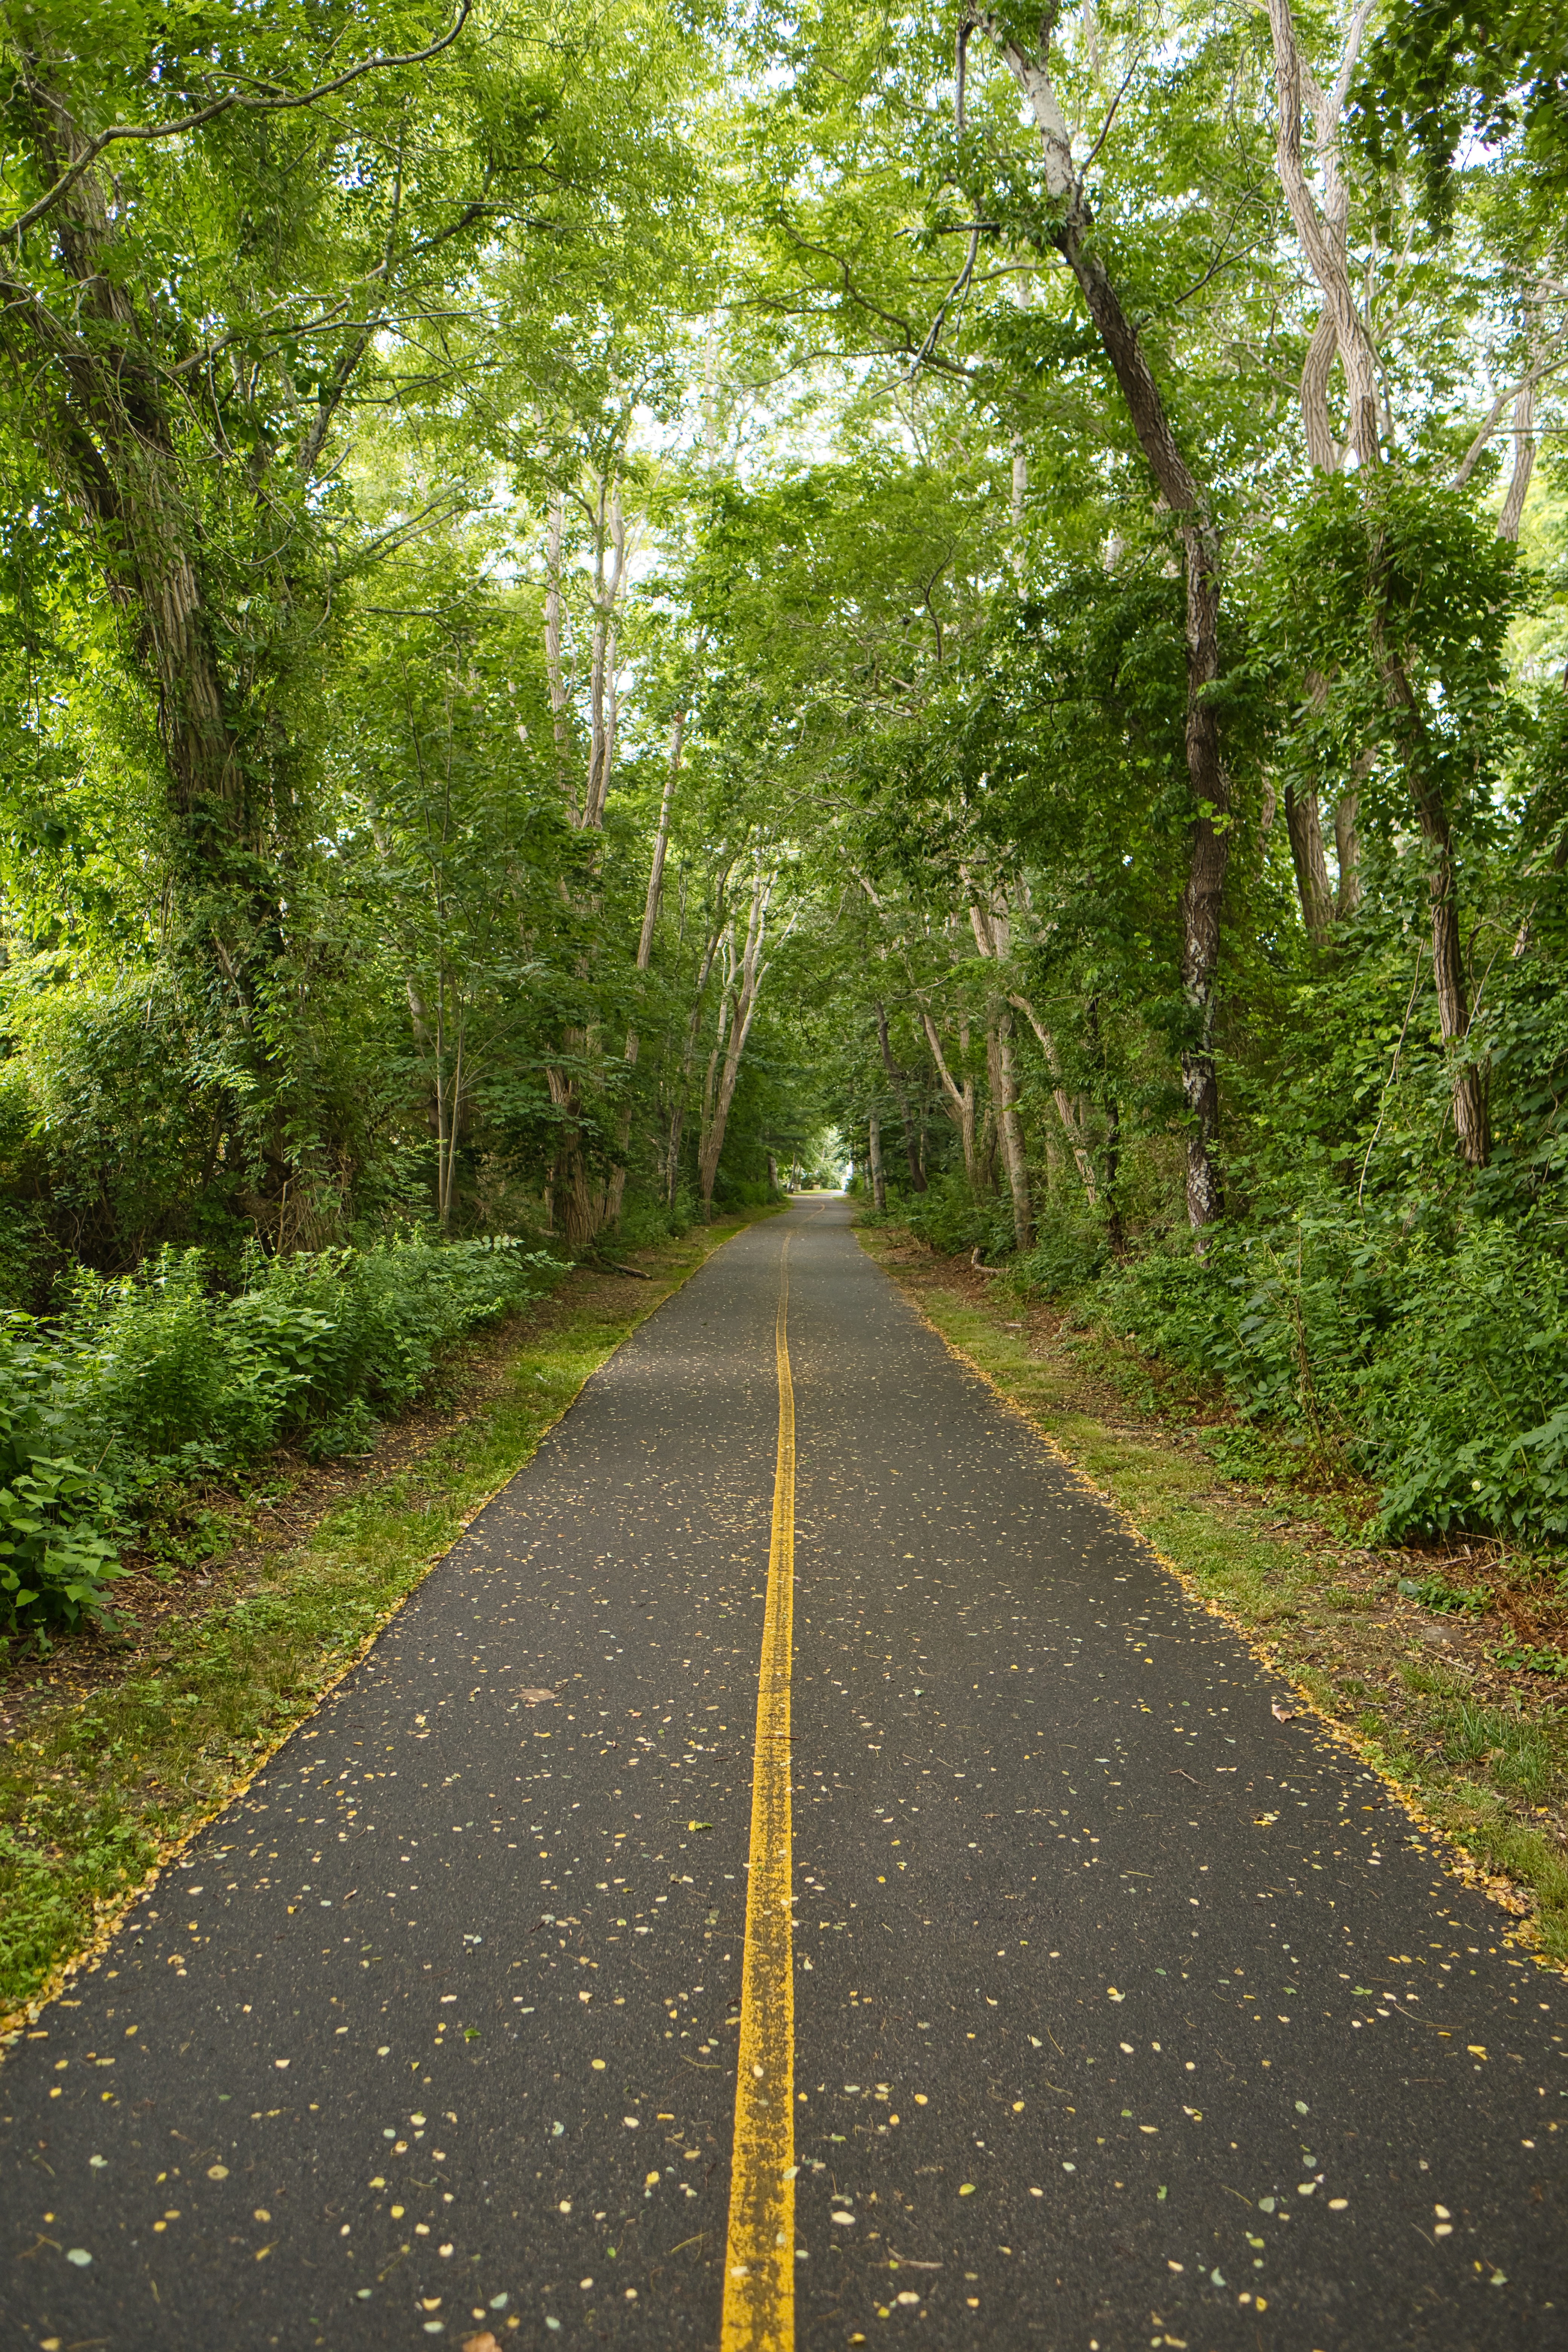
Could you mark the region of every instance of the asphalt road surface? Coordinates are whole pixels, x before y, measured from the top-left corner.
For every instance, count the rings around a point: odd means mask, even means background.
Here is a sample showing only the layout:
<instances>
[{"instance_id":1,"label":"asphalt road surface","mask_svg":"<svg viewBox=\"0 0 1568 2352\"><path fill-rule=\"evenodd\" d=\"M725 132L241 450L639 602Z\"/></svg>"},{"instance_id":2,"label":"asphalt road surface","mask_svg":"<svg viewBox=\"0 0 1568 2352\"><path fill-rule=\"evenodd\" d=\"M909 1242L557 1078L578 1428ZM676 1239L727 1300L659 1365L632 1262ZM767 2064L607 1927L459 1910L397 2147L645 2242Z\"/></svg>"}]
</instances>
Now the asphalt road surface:
<instances>
[{"instance_id":1,"label":"asphalt road surface","mask_svg":"<svg viewBox=\"0 0 1568 2352\"><path fill-rule=\"evenodd\" d=\"M925 1326L854 1243L845 1203L809 1201L736 1238L626 1344L348 1678L0 2064L0 2343L80 2352L456 2345L826 2347L861 2343L1257 2352L1568 2346L1567 2089L1562 1983L1505 1941L1502 1915L1451 1880L1375 1778L1306 1719L1276 1720L1279 1687ZM794 1395L794 1625L756 1754L767 1589L788 1571L779 1391L786 1353ZM746 1921L754 1780L773 1804L772 1883L792 1890L794 1918ZM748 2237L787 2193L756 2170L793 2122L793 2268ZM742 2033L767 2061L737 2109Z\"/></svg>"}]
</instances>

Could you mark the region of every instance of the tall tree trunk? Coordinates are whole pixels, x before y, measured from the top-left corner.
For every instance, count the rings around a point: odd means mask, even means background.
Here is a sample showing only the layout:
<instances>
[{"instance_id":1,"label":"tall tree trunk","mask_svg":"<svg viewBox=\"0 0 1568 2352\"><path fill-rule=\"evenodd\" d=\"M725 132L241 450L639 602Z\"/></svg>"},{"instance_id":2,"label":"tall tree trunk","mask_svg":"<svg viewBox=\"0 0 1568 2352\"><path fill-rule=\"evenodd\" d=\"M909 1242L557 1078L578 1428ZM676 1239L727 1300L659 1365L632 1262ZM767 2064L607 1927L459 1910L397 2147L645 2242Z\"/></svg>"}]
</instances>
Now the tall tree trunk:
<instances>
[{"instance_id":1,"label":"tall tree trunk","mask_svg":"<svg viewBox=\"0 0 1568 2352\"><path fill-rule=\"evenodd\" d=\"M988 1033L988 1064L999 1139L1012 1202L1016 1246L1021 1255L1034 1246L1035 1230L1026 1155L1018 1106L1018 1091L1015 1066L1011 1013L1005 1005L996 1007Z\"/></svg>"},{"instance_id":2,"label":"tall tree trunk","mask_svg":"<svg viewBox=\"0 0 1568 2352\"><path fill-rule=\"evenodd\" d=\"M1286 782L1284 806L1303 924L1313 948L1320 950L1327 945L1331 929L1333 904L1329 883L1317 791L1309 785L1299 789L1293 782Z\"/></svg>"},{"instance_id":3,"label":"tall tree trunk","mask_svg":"<svg viewBox=\"0 0 1568 2352\"><path fill-rule=\"evenodd\" d=\"M672 806L680 767L687 714L684 709L675 713L665 782L658 814L635 967L639 975L649 968L660 903ZM621 1213L626 1179L626 1158L633 1112L629 1096L621 1114L616 1162L612 1169L606 1192L605 1223L614 1227ZM640 1042L635 1019L626 1031L624 1058L628 1074L637 1062Z\"/></svg>"},{"instance_id":4,"label":"tall tree trunk","mask_svg":"<svg viewBox=\"0 0 1568 2352\"><path fill-rule=\"evenodd\" d=\"M1026 1149L1018 1112L1011 1011L1002 993L1011 942L1011 916L1003 893L979 887L968 868L960 868L970 898L970 923L980 956L994 967L993 992L987 1020L987 1064L994 1126L1012 1199L1016 1247L1023 1253L1034 1245L1034 1222Z\"/></svg>"},{"instance_id":5,"label":"tall tree trunk","mask_svg":"<svg viewBox=\"0 0 1568 2352\"><path fill-rule=\"evenodd\" d=\"M276 518L270 545L264 521L248 560L225 562L185 483L191 446L211 454L209 386L166 365L156 320L139 313L121 255L117 188L88 157L91 140L47 77L47 60L24 49L14 56L13 121L47 185L79 170L54 208L50 275L64 281L46 299L12 271L0 263L0 340L25 390L29 420L64 497L88 521L112 604L133 608L133 657L154 695L180 887L198 913L210 985L252 1039L258 999L285 948L284 906L290 894L287 866L303 808L286 764L288 730L258 723L266 688L261 675L226 682L218 647L237 646L248 633L233 604L242 583L297 602L303 582L289 572L283 551L309 541L310 518L298 505L297 478L269 475L258 514ZM276 1057L264 1049L254 1059L258 1096L275 1083ZM280 1136L268 1156L286 1170L294 1150Z\"/></svg>"},{"instance_id":6,"label":"tall tree trunk","mask_svg":"<svg viewBox=\"0 0 1568 2352\"><path fill-rule=\"evenodd\" d=\"M618 606L626 574L627 540L618 483L601 477L598 490L595 551L594 614L591 635L590 686L590 761L582 822L585 827L600 828L614 768L617 727Z\"/></svg>"},{"instance_id":7,"label":"tall tree trunk","mask_svg":"<svg viewBox=\"0 0 1568 2352\"><path fill-rule=\"evenodd\" d=\"M1335 907L1336 918L1342 923L1349 919L1360 904L1360 847L1358 829L1359 794L1353 788L1342 791L1335 803L1334 823L1339 876ZM1357 765L1357 775L1364 772L1373 756L1369 751Z\"/></svg>"},{"instance_id":8,"label":"tall tree trunk","mask_svg":"<svg viewBox=\"0 0 1568 2352\"><path fill-rule=\"evenodd\" d=\"M1081 1094L1074 1096L1066 1087L1054 1034L1040 1020L1030 1000L1017 991L1011 992L1008 1002L1024 1014L1040 1045L1051 1083L1054 1102L1090 1209L1097 1205L1097 1182L1090 1143L1090 1105Z\"/></svg>"},{"instance_id":9,"label":"tall tree trunk","mask_svg":"<svg viewBox=\"0 0 1568 2352\"><path fill-rule=\"evenodd\" d=\"M943 1055L937 1027L930 1013L921 1006L921 1020L942 1091L945 1109L960 1135L966 1181L973 1192L981 1190L981 1172L977 1150L974 1082L966 1071L961 1081L953 1077ZM967 1024L961 1024L960 1038L961 1053L967 1058Z\"/></svg>"},{"instance_id":10,"label":"tall tree trunk","mask_svg":"<svg viewBox=\"0 0 1568 2352\"><path fill-rule=\"evenodd\" d=\"M777 876L758 871L754 878L746 940L734 977L734 1011L700 1152L700 1191L705 1217L710 1215L719 1163L742 1055L767 966L762 960L771 900Z\"/></svg>"},{"instance_id":11,"label":"tall tree trunk","mask_svg":"<svg viewBox=\"0 0 1568 2352\"><path fill-rule=\"evenodd\" d=\"M878 1113L873 1109L868 1116L868 1152L873 1206L878 1213L885 1213L887 1206L886 1188L881 1150L880 1123Z\"/></svg>"},{"instance_id":12,"label":"tall tree trunk","mask_svg":"<svg viewBox=\"0 0 1568 2352\"><path fill-rule=\"evenodd\" d=\"M895 1065L890 1050L888 1018L884 1003L879 1002L876 1006L879 1039L883 1065L899 1103L904 1144L911 1190L917 1193L924 1193L927 1185L915 1124L910 1115L908 1087L904 1075Z\"/></svg>"},{"instance_id":13,"label":"tall tree trunk","mask_svg":"<svg viewBox=\"0 0 1568 2352\"><path fill-rule=\"evenodd\" d=\"M1509 485L1500 510L1497 529L1499 537L1516 544L1523 510L1534 466L1536 451L1537 384L1527 380L1516 396L1513 418L1513 455Z\"/></svg>"},{"instance_id":14,"label":"tall tree trunk","mask_svg":"<svg viewBox=\"0 0 1568 2352\"><path fill-rule=\"evenodd\" d=\"M547 530L545 623L544 631L546 670L555 753L557 787L573 824L578 823L579 812L572 773L570 691L565 670L563 633L563 605L561 580L564 523L564 504L559 497L550 502Z\"/></svg>"},{"instance_id":15,"label":"tall tree trunk","mask_svg":"<svg viewBox=\"0 0 1568 2352\"><path fill-rule=\"evenodd\" d=\"M564 499L558 496L550 509L545 621L546 662L560 780L569 823L578 831L600 834L615 758L616 728L616 677L617 604L626 577L626 536L617 481L607 472L597 476L591 499L577 498L589 520L594 557L589 688L590 721L589 761L580 802L570 761L569 687L564 669L562 640L563 602L561 577L564 529ZM595 1033L570 1024L562 1033L562 1059L546 1073L552 1103L560 1113L552 1192L561 1232L574 1252L589 1249L607 1212L613 1177L601 1189L590 1181L584 1130L584 1083L597 1086ZM579 978L587 982L586 961L579 962Z\"/></svg>"},{"instance_id":16,"label":"tall tree trunk","mask_svg":"<svg viewBox=\"0 0 1568 2352\"><path fill-rule=\"evenodd\" d=\"M1215 1157L1220 1116L1213 1040L1231 796L1221 750L1214 691L1219 677L1219 529L1176 441L1162 395L1136 328L1128 317L1109 274L1080 174L1074 166L1068 126L1050 79L1046 45L1053 17L1042 18L1039 48L1028 49L994 16L974 11L960 29L958 114L962 124L964 45L971 26L984 31L1021 89L1039 134L1047 191L1060 209L1047 234L1075 278L1164 504L1175 518L1184 550L1187 689L1185 754L1193 803L1188 870L1182 898L1181 983L1189 1011L1189 1035L1182 1055L1182 1084L1188 1125L1187 1206L1190 1223L1198 1235L1220 1212L1223 1197Z\"/></svg>"},{"instance_id":17,"label":"tall tree trunk","mask_svg":"<svg viewBox=\"0 0 1568 2352\"><path fill-rule=\"evenodd\" d=\"M1429 903L1435 987L1442 1037L1450 1058L1455 1120L1463 1158L1472 1167L1484 1167L1490 1154L1487 1066L1464 1053L1469 1020L1448 816L1440 786L1434 778L1437 762L1427 739L1425 715L1411 687L1405 664L1388 646L1381 597L1373 624L1373 640L1400 754L1427 855Z\"/></svg>"},{"instance_id":18,"label":"tall tree trunk","mask_svg":"<svg viewBox=\"0 0 1568 2352\"><path fill-rule=\"evenodd\" d=\"M1106 1104L1106 1130L1103 1158L1108 1244L1113 1255L1120 1258L1125 1252L1125 1233L1120 1186L1121 1160L1121 1105L1113 1096Z\"/></svg>"},{"instance_id":19,"label":"tall tree trunk","mask_svg":"<svg viewBox=\"0 0 1568 2352\"><path fill-rule=\"evenodd\" d=\"M668 1201L673 1207L679 1185L679 1155L687 1103L689 1097L704 992L729 929L727 894L730 869L727 866L718 878L713 922L698 961L678 1084L670 1116L668 1164Z\"/></svg>"}]
</instances>

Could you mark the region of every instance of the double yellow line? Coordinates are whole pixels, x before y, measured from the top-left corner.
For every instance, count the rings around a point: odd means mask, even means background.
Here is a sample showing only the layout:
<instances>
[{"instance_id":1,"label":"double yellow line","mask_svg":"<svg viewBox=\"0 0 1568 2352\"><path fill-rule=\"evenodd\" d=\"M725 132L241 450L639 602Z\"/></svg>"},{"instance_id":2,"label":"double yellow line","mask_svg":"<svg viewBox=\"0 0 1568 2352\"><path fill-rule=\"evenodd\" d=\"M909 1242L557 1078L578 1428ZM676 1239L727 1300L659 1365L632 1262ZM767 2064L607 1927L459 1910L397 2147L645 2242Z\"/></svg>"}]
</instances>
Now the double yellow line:
<instances>
[{"instance_id":1,"label":"double yellow line","mask_svg":"<svg viewBox=\"0 0 1568 2352\"><path fill-rule=\"evenodd\" d=\"M738 2072L722 2311L721 2352L790 2352L794 2343L795 2211L791 1745L795 1467L795 1413L787 1338L789 1234L785 1234L781 1257L775 1333L779 1418L769 1570L758 1688Z\"/></svg>"}]
</instances>

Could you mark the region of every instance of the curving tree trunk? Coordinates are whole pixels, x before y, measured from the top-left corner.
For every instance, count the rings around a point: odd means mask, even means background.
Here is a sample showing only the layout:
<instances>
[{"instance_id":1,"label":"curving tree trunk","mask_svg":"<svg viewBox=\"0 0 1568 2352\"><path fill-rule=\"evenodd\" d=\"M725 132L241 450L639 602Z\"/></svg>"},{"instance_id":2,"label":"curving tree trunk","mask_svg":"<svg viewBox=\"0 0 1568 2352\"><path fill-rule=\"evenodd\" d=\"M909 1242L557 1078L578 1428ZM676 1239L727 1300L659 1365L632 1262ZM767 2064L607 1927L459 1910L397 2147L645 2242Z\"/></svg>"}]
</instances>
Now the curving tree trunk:
<instances>
[{"instance_id":1,"label":"curving tree trunk","mask_svg":"<svg viewBox=\"0 0 1568 2352\"><path fill-rule=\"evenodd\" d=\"M562 570L566 499L559 494L550 507L546 557L545 655L560 788L570 824L580 832L600 835L614 766L617 724L617 634L619 601L626 584L628 550L618 478L608 465L571 496L587 521L593 555L589 637L589 746L581 795L576 789L570 718L571 687L564 661ZM608 1214L615 1173L601 1187L591 1176L585 1134L585 1087L597 1097L602 1092L595 1034L587 1027L569 1023L562 1032L560 1054L545 1073L559 1132L549 1192L563 1240L574 1254L589 1250ZM579 978L588 980L586 961L579 961Z\"/></svg>"},{"instance_id":2,"label":"curving tree trunk","mask_svg":"<svg viewBox=\"0 0 1568 2352\"><path fill-rule=\"evenodd\" d=\"M257 733L246 694L226 684L216 652L218 637L241 638L233 597L186 486L191 448L212 438L160 345L155 325L139 310L120 262L105 175L90 163L60 197L54 213L54 254L67 288L52 301L0 265L0 341L26 385L32 420L65 495L89 524L111 599L132 614L136 658L153 688L184 889L199 909L216 970L247 1034L262 973L281 950L282 877L266 869L277 854L276 818L291 819L291 795L268 768L283 752L280 736ZM86 158L91 144L37 58L17 77L12 99L47 184Z\"/></svg>"},{"instance_id":3,"label":"curving tree trunk","mask_svg":"<svg viewBox=\"0 0 1568 2352\"><path fill-rule=\"evenodd\" d=\"M921 1005L921 1020L944 1099L943 1107L960 1136L966 1181L973 1192L982 1189L982 1168L976 1131L976 1102L973 1077L965 1070L960 1079L953 1076L943 1053L937 1026L929 1011ZM969 1047L967 1023L960 1017L960 1055L966 1060Z\"/></svg>"},{"instance_id":4,"label":"curving tree trunk","mask_svg":"<svg viewBox=\"0 0 1568 2352\"><path fill-rule=\"evenodd\" d=\"M719 1042L710 1066L710 1085L705 1091L704 1127L699 1151L700 1192L705 1218L710 1216L718 1168L742 1056L768 964L762 960L771 902L778 876L759 869L754 878L745 941L738 962L731 975L724 1000L730 1010L727 1025L721 1008Z\"/></svg>"},{"instance_id":5,"label":"curving tree trunk","mask_svg":"<svg viewBox=\"0 0 1568 2352\"><path fill-rule=\"evenodd\" d=\"M1346 239L1348 198L1338 159L1339 122L1373 0L1363 0L1352 22L1334 90L1326 98L1303 66L1289 0L1268 0L1277 94L1276 156L1279 177L1307 264L1322 297L1323 310L1309 357L1318 354L1302 383L1303 415L1312 462L1323 470L1341 471L1352 452L1369 508L1384 465L1376 393L1377 356L1351 285ZM1403 651L1391 631L1395 618L1383 536L1373 524L1370 583L1371 645L1399 759L1427 856L1429 919L1440 1029L1450 1060L1453 1108L1462 1157L1472 1166L1483 1166L1489 1156L1487 1067L1468 1048L1469 1021L1449 819L1439 780L1439 765ZM1327 429L1326 387L1336 353L1345 378L1350 439L1342 448ZM1318 159L1323 189L1321 204L1309 181L1302 153L1303 97L1310 103L1318 127Z\"/></svg>"},{"instance_id":6,"label":"curving tree trunk","mask_svg":"<svg viewBox=\"0 0 1568 2352\"><path fill-rule=\"evenodd\" d=\"M1163 399L1138 332L1110 276L1048 66L1047 44L1054 17L1041 18L1037 46L1028 47L994 15L975 11L964 18L959 36L958 104L961 131L965 47L970 31L983 31L1016 82L1039 135L1047 189L1058 208L1047 235L1079 286L1163 503L1174 518L1183 547L1187 678L1185 752L1194 811L1189 835L1188 869L1181 904L1181 983L1189 1011L1189 1035L1182 1055L1182 1084L1188 1129L1186 1198L1189 1221L1197 1234L1220 1213L1223 1198L1215 1159L1220 1105L1213 1042L1231 801L1213 693L1219 677L1220 530L1175 438Z\"/></svg>"}]
</instances>

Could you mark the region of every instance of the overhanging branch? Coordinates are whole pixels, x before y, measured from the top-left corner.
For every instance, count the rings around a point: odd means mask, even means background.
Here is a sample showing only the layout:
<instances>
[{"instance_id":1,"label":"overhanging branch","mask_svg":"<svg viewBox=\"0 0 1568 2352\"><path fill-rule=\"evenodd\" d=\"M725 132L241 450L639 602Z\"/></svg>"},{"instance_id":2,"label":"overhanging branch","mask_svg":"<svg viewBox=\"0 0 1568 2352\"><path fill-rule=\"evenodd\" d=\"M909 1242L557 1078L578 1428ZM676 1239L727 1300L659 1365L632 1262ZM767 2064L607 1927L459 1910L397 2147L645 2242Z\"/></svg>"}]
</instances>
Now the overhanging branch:
<instances>
[{"instance_id":1,"label":"overhanging branch","mask_svg":"<svg viewBox=\"0 0 1568 2352\"><path fill-rule=\"evenodd\" d=\"M333 79L303 92L269 91L260 97L236 90L166 125L113 125L89 141L75 162L35 204L0 231L0 236L16 241L63 198L106 149L116 142L146 142L186 135L233 110L269 112L301 110L338 92L372 71L415 66L437 57L456 40L472 10L472 0L458 0L458 15L449 29L436 41L416 52L393 55L380 53L357 64Z\"/></svg>"}]
</instances>

